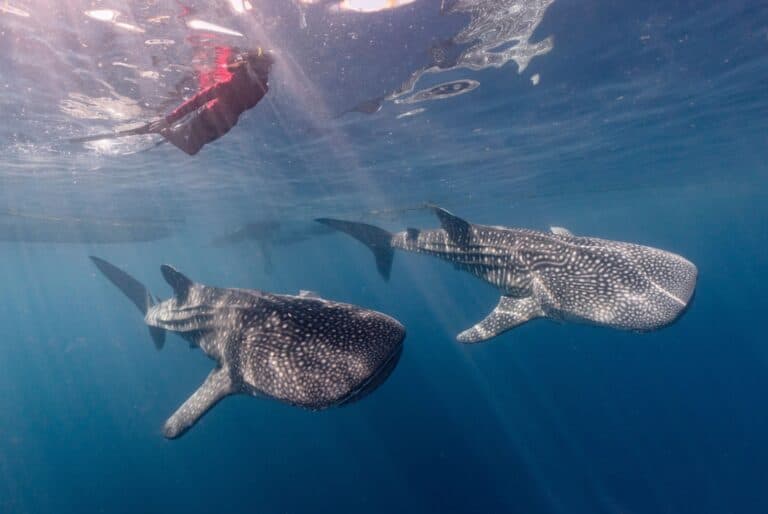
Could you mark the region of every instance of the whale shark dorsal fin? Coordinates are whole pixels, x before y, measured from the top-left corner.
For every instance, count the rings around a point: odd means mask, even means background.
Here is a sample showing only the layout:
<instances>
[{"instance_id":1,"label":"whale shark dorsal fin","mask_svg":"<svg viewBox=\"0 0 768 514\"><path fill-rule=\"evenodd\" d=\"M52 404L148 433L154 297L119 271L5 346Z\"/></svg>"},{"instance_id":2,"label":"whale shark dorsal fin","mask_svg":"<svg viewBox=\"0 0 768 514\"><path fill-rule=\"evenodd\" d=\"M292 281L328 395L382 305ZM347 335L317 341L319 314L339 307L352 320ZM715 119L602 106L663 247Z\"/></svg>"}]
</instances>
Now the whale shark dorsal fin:
<instances>
[{"instance_id":1,"label":"whale shark dorsal fin","mask_svg":"<svg viewBox=\"0 0 768 514\"><path fill-rule=\"evenodd\" d=\"M434 204L427 205L434 211L438 218L442 227L448 234L451 241L461 245L468 244L469 240L471 224L465 220L454 215L448 211Z\"/></svg>"},{"instance_id":2,"label":"whale shark dorsal fin","mask_svg":"<svg viewBox=\"0 0 768 514\"><path fill-rule=\"evenodd\" d=\"M406 236L407 240L412 241L416 241L418 238L420 233L420 229L412 228L408 227L410 228L406 228Z\"/></svg>"},{"instance_id":3,"label":"whale shark dorsal fin","mask_svg":"<svg viewBox=\"0 0 768 514\"><path fill-rule=\"evenodd\" d=\"M305 298L320 299L320 298L319 294L313 291L307 290L300 290L299 295L299 297Z\"/></svg>"},{"instance_id":4,"label":"whale shark dorsal fin","mask_svg":"<svg viewBox=\"0 0 768 514\"><path fill-rule=\"evenodd\" d=\"M573 236L573 233L569 230L565 228L556 226L551 226L550 229L551 233L556 235L567 236Z\"/></svg>"},{"instance_id":5,"label":"whale shark dorsal fin","mask_svg":"<svg viewBox=\"0 0 768 514\"><path fill-rule=\"evenodd\" d=\"M171 286L178 301L182 302L186 300L189 290L193 284L193 281L183 274L171 266L167 265L161 265L161 271L167 283Z\"/></svg>"},{"instance_id":6,"label":"whale shark dorsal fin","mask_svg":"<svg viewBox=\"0 0 768 514\"><path fill-rule=\"evenodd\" d=\"M224 397L237 392L230 375L228 368L222 367L217 367L208 376L204 382L177 410L165 423L163 429L163 434L166 438L173 439L182 435L190 428L209 410Z\"/></svg>"},{"instance_id":7,"label":"whale shark dorsal fin","mask_svg":"<svg viewBox=\"0 0 768 514\"><path fill-rule=\"evenodd\" d=\"M502 296L496 308L482 321L469 329L462 332L457 336L457 340L464 343L474 343L484 341L537 317L545 315L539 303L531 297L523 298L514 298L507 296Z\"/></svg>"}]
</instances>

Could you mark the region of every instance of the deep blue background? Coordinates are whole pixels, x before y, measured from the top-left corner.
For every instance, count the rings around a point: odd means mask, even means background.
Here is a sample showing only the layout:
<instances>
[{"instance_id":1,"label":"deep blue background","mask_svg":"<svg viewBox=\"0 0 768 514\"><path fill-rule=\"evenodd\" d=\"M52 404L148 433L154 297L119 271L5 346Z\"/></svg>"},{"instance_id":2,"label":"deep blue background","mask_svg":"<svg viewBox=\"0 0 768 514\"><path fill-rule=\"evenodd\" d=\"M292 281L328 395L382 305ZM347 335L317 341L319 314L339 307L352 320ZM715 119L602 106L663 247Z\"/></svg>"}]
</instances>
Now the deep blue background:
<instances>
[{"instance_id":1,"label":"deep blue background","mask_svg":"<svg viewBox=\"0 0 768 514\"><path fill-rule=\"evenodd\" d=\"M519 219L563 219L574 232L635 240L681 252L699 265L700 281L694 305L678 323L657 333L638 334L542 321L533 322L485 344L461 347L452 337L484 315L496 302L495 292L472 278L422 256L397 255L390 285L378 278L366 249L341 235L313 241L282 254L274 276L262 276L236 252L195 251L182 240L137 249L110 247L92 249L138 275L161 297L170 293L157 272L157 262L174 262L198 281L290 292L303 288L387 312L403 321L409 330L404 355L392 378L366 400L338 410L310 413L268 401L239 397L228 398L179 441L164 441L159 432L162 422L203 379L212 363L174 336L162 353L153 349L137 311L92 268L83 247L5 246L2 279L6 299L0 311L1 362L2 499L4 512L123 512L140 511L234 512L387 511L636 512L762 512L768 505L761 486L767 477L766 354L760 319L767 306L764 294L765 209L762 197L662 191L655 194L575 202L560 211L534 204L519 209Z\"/></svg>"},{"instance_id":2,"label":"deep blue background","mask_svg":"<svg viewBox=\"0 0 768 514\"><path fill-rule=\"evenodd\" d=\"M535 59L522 78L510 67L471 74L483 85L469 96L430 105L427 114L393 127L392 117L356 118L346 128L360 168L321 172L307 164L328 149L316 140L303 158L299 135L284 151L243 143L247 129L259 124L255 114L196 161L184 161L171 147L108 162L106 173L77 177L83 184L98 184L98 203L123 202L134 212L187 215L187 227L171 239L136 245L0 244L0 513L266 512L510 512L530 514L768 513L768 408L768 357L765 334L768 239L766 192L768 15L762 2L556 2L551 6L537 34L556 36L553 53ZM206 242L228 225L254 220L267 203L269 215L305 221L303 208L324 194L330 196L344 192L344 212L434 200L473 222L545 229L554 224L584 235L642 243L680 253L699 266L696 301L677 324L655 333L639 334L537 320L483 344L462 346L454 335L483 318L497 302L497 292L473 278L427 257L397 254L390 283L380 280L367 249L340 234L276 249L274 273L266 275L254 245L216 249ZM332 299L363 305L393 315L408 327L404 355L390 379L371 396L348 407L315 413L260 399L228 397L183 438L166 442L159 432L163 422L202 381L213 363L173 335L162 352L155 351L138 312L89 262L90 253L104 257L135 275L161 298L171 294L158 269L166 261L202 283L292 293L305 288ZM1 200L70 205L82 214L89 191L80 186L60 195L32 181L17 191L18 175L0 172ZM418 213L409 218L369 220L393 229L436 226L436 220ZM264 192L264 181L283 180L283 196ZM242 196L220 193L218 183L241 190ZM542 84L531 88L528 75L540 72ZM361 177L362 186L345 182L343 173Z\"/></svg>"}]
</instances>

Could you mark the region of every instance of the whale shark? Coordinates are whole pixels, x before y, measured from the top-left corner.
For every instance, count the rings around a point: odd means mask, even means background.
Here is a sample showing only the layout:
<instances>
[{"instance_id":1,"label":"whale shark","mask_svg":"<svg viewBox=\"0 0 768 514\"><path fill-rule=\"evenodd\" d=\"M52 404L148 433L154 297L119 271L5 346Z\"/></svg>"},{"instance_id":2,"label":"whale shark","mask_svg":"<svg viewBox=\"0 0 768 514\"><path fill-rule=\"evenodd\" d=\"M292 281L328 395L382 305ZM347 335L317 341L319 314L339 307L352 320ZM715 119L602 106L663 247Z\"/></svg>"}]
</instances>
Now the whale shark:
<instances>
[{"instance_id":1,"label":"whale shark","mask_svg":"<svg viewBox=\"0 0 768 514\"><path fill-rule=\"evenodd\" d=\"M161 302L133 277L103 259L91 257L97 268L140 309L157 349L163 348L167 331L177 333L193 347L200 349L217 364L200 387L188 398L164 424L163 435L170 439L180 437L225 396L236 394L244 394L275 399L295 406L316 410L352 403L369 394L387 379L399 361L406 330L398 321L382 313L352 305L326 300L307 290L295 296L274 294L257 290L212 287L196 283L169 265L161 266L162 275L175 292L172 298Z\"/></svg>"},{"instance_id":2,"label":"whale shark","mask_svg":"<svg viewBox=\"0 0 768 514\"><path fill-rule=\"evenodd\" d=\"M330 218L317 218L318 222L346 233L368 246L373 252L379 273L388 281L395 249L431 255L452 263L457 268L468 272L497 288L501 294L498 304L486 318L457 336L459 342L472 343L484 341L536 318L546 318L637 331L651 331L671 324L686 310L694 293L697 277L697 266L677 254L642 245L574 235L563 227L552 227L549 232L473 224L437 206L429 205L439 219L441 228L425 230L411 228L394 234L373 225Z\"/></svg>"},{"instance_id":3,"label":"whale shark","mask_svg":"<svg viewBox=\"0 0 768 514\"><path fill-rule=\"evenodd\" d=\"M274 220L265 220L246 224L224 235L215 238L210 242L214 246L223 246L236 244L251 240L261 242L266 242L277 245L289 245L305 241L311 238L333 233L332 229L314 224L310 221L294 223Z\"/></svg>"},{"instance_id":4,"label":"whale shark","mask_svg":"<svg viewBox=\"0 0 768 514\"><path fill-rule=\"evenodd\" d=\"M273 267L273 260L272 256L274 248L278 246L286 246L303 242L312 238L333 233L333 229L309 221L305 222L288 222L271 219L248 223L224 235L214 238L211 242L212 246L220 247L233 245L248 242L256 242L263 261L264 273L271 274Z\"/></svg>"},{"instance_id":5,"label":"whale shark","mask_svg":"<svg viewBox=\"0 0 768 514\"><path fill-rule=\"evenodd\" d=\"M102 217L94 218L60 215L48 215L40 213L11 210L0 210L0 242L27 243L92 243L107 244L135 242L148 242L166 238L171 236L181 221L177 220L123 219L113 219Z\"/></svg>"}]
</instances>

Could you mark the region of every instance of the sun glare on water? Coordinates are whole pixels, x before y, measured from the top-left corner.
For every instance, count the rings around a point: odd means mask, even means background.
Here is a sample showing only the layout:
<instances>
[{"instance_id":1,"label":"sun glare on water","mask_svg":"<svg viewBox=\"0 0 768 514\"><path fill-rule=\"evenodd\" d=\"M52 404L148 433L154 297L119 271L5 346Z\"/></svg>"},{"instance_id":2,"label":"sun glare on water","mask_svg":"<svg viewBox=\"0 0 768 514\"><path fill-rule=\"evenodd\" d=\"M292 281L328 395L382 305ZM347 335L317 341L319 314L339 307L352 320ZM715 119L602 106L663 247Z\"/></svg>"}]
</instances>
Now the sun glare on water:
<instances>
[{"instance_id":1,"label":"sun glare on water","mask_svg":"<svg viewBox=\"0 0 768 514\"><path fill-rule=\"evenodd\" d=\"M332 9L337 10L352 11L356 12L369 13L392 9L413 3L415 0L342 0L332 6ZM317 2L317 0L299 0L305 4L312 4Z\"/></svg>"}]
</instances>

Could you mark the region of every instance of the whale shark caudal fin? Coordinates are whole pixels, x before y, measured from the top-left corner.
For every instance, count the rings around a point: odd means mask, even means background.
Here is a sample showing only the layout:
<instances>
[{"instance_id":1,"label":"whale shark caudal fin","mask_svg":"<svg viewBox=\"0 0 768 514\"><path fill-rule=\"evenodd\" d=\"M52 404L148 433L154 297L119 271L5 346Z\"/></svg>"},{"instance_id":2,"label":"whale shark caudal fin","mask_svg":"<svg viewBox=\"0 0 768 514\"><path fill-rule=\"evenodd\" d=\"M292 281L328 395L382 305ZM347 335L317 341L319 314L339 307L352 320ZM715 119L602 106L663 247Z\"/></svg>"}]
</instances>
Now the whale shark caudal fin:
<instances>
[{"instance_id":1,"label":"whale shark caudal fin","mask_svg":"<svg viewBox=\"0 0 768 514\"><path fill-rule=\"evenodd\" d=\"M176 411L165 423L163 427L163 435L169 439L174 439L179 437L192 427L202 416L226 396L236 392L231 379L228 368L216 367L208 376L204 382Z\"/></svg>"},{"instance_id":2,"label":"whale shark caudal fin","mask_svg":"<svg viewBox=\"0 0 768 514\"><path fill-rule=\"evenodd\" d=\"M120 269L106 261L92 255L90 258L101 272L130 299L133 304L145 315L150 307L154 305L155 301L150 293L145 286L129 275ZM149 331L156 348L159 350L163 348L165 340L165 330L161 328L149 326Z\"/></svg>"},{"instance_id":3,"label":"whale shark caudal fin","mask_svg":"<svg viewBox=\"0 0 768 514\"><path fill-rule=\"evenodd\" d=\"M462 332L457 336L457 341L465 343L475 343L484 341L537 317L542 317L544 313L538 303L532 298L514 298L507 296L502 296L496 308L482 321L469 329Z\"/></svg>"},{"instance_id":4,"label":"whale shark caudal fin","mask_svg":"<svg viewBox=\"0 0 768 514\"><path fill-rule=\"evenodd\" d=\"M394 253L394 251L391 245L392 235L390 232L375 226L363 223L326 218L319 218L314 221L346 233L364 244L373 252L378 270L380 274L385 280L389 280Z\"/></svg>"},{"instance_id":5,"label":"whale shark caudal fin","mask_svg":"<svg viewBox=\"0 0 768 514\"><path fill-rule=\"evenodd\" d=\"M165 265L161 265L161 272L167 283L171 286L174 291L174 295L179 302L185 302L190 289L193 284L193 281L183 274L171 266L163 264Z\"/></svg>"},{"instance_id":6,"label":"whale shark caudal fin","mask_svg":"<svg viewBox=\"0 0 768 514\"><path fill-rule=\"evenodd\" d=\"M469 243L471 232L471 224L465 220L454 215L448 211L434 204L427 204L427 207L433 210L439 219L441 226L448 234L451 241L460 245L465 245Z\"/></svg>"}]
</instances>

